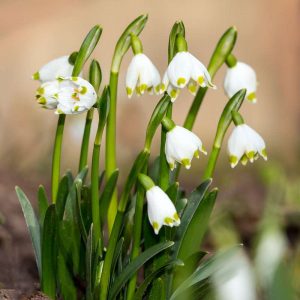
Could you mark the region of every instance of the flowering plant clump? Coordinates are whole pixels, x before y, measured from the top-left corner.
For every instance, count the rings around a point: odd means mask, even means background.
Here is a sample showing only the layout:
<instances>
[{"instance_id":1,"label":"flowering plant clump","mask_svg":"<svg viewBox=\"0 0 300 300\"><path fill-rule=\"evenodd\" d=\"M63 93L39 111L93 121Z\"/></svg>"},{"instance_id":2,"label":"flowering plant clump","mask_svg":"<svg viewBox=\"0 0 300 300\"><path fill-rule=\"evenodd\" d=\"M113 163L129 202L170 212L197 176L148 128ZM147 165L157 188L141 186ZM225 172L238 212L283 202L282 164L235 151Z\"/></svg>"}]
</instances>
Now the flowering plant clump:
<instances>
[{"instance_id":1,"label":"flowering plant clump","mask_svg":"<svg viewBox=\"0 0 300 300\"><path fill-rule=\"evenodd\" d=\"M238 112L246 97L255 103L256 81L255 71L245 64L238 62L232 53L237 37L236 27L231 27L223 34L218 42L207 67L188 51L184 24L176 21L170 33L168 52L168 66L163 78L148 56L144 54L140 35L147 21L147 16L142 15L129 24L117 42L111 65L109 84L101 88L102 75L100 64L94 58L90 63L88 77L83 77L82 69L88 62L101 36L102 28L97 25L92 28L84 40L79 50L50 62L32 76L41 83L36 92L37 102L45 109L54 110L58 117L52 160L52 191L50 200L43 186L38 188L38 214L35 213L28 199L20 188L16 189L33 243L42 291L52 299L199 299L208 295L210 289L207 285L210 279L218 278L222 268L222 263L240 251L230 250L207 259L200 249L218 192L217 188L210 188L216 164L226 132L232 122L236 125L228 141L229 160L233 168L240 160L244 165L249 159L251 163L260 155L266 160L265 144L261 136L246 124ZM146 92L161 97L154 109L147 127L144 145L134 161L122 190L117 190L119 171L117 167L116 127L117 97L119 72L123 57L131 47L134 55L128 67L125 83L119 83L127 92L128 97L141 96ZM199 186L188 196L179 184L180 164L189 170L193 157L200 158L200 152L207 154L200 139L192 130L208 88L216 88L212 81L216 73L225 63L229 67L224 82L225 92L229 99L220 117L212 149L208 153L208 161ZM65 119L67 115L75 115L87 112L80 153L78 173L75 177L69 170L63 175L60 166ZM179 91L186 87L195 97L182 127L176 124L172 118L172 109L176 109L175 99L179 96ZM92 163L88 166L88 158L91 126L94 112L99 114L96 134L93 140ZM153 160L151 148L153 137L160 127L161 149L157 159ZM105 170L99 170L99 156L103 133L106 128L105 152ZM142 267L144 276L136 275ZM240 294L235 299L246 299ZM90 171L90 183L87 178Z\"/></svg>"}]
</instances>

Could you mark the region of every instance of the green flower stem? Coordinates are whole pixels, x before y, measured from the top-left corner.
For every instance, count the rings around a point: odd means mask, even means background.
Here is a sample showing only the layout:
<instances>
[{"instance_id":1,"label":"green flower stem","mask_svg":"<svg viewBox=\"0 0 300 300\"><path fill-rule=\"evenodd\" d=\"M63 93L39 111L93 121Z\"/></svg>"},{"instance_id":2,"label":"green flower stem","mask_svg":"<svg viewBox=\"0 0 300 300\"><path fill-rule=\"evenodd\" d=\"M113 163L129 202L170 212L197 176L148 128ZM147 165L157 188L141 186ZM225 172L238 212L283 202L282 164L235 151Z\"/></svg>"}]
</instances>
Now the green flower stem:
<instances>
[{"instance_id":1,"label":"green flower stem","mask_svg":"<svg viewBox=\"0 0 300 300\"><path fill-rule=\"evenodd\" d=\"M164 191L168 188L170 181L170 171L168 163L166 159L165 153L165 149L166 137L167 131L163 128L162 127L161 134L161 138L160 157L160 168L159 185ZM169 119L172 119L172 103L170 103L167 110L166 115Z\"/></svg>"},{"instance_id":2,"label":"green flower stem","mask_svg":"<svg viewBox=\"0 0 300 300\"><path fill-rule=\"evenodd\" d=\"M208 162L203 176L204 176L205 179L212 178L215 168L216 164L220 151L221 148L214 145L213 146L212 150L209 156Z\"/></svg>"},{"instance_id":3,"label":"green flower stem","mask_svg":"<svg viewBox=\"0 0 300 300\"><path fill-rule=\"evenodd\" d=\"M106 178L108 179L117 167L116 160L116 123L117 101L117 93L118 77L118 73L111 72L110 79L110 108L108 116L107 124L106 145L106 158L105 162L106 166ZM108 222L108 228L109 232L111 232L116 214L117 210L117 191L115 190L111 199L108 210L108 214L107 218Z\"/></svg>"},{"instance_id":4,"label":"green flower stem","mask_svg":"<svg viewBox=\"0 0 300 300\"><path fill-rule=\"evenodd\" d=\"M219 154L223 141L224 137L229 126L232 121L232 113L233 111L237 112L240 108L244 100L246 93L246 89L242 89L235 94L232 98L230 98L223 111L219 120L219 121L214 141L212 150L210 153L207 165L204 172L203 181L213 177L213 175Z\"/></svg>"},{"instance_id":5,"label":"green flower stem","mask_svg":"<svg viewBox=\"0 0 300 300\"><path fill-rule=\"evenodd\" d=\"M143 150L137 157L131 169L130 173L127 178L120 200L116 216L111 233L106 254L104 262L102 274L100 284L100 300L106 300L107 298L110 280L112 263L117 242L122 231L123 218L126 210L132 188L135 184L138 175L148 160L150 154L147 150Z\"/></svg>"},{"instance_id":6,"label":"green flower stem","mask_svg":"<svg viewBox=\"0 0 300 300\"><path fill-rule=\"evenodd\" d=\"M61 155L61 151L63 135L65 121L66 115L64 114L60 114L58 120L54 144L53 156L52 161L52 202L56 204L56 201L58 189L60 178L60 173Z\"/></svg>"},{"instance_id":7,"label":"green flower stem","mask_svg":"<svg viewBox=\"0 0 300 300\"><path fill-rule=\"evenodd\" d=\"M213 79L217 72L224 63L226 59L231 53L235 44L237 37L237 31L235 27L230 27L222 36L219 41L213 53L208 66L208 71ZM183 126L189 130L192 130L193 127L200 108L202 104L203 100L208 88L206 87L204 88L199 88L192 104L190 108L186 118ZM176 170L175 180L178 180L179 175L181 167L179 165Z\"/></svg>"},{"instance_id":8,"label":"green flower stem","mask_svg":"<svg viewBox=\"0 0 300 300\"><path fill-rule=\"evenodd\" d=\"M102 246L103 248L102 242L101 225L99 205L99 161L101 142L103 131L103 127L99 126L97 131L93 149L92 159L91 178L91 205L92 209L93 233L94 245L98 245L98 254L102 257Z\"/></svg>"},{"instance_id":9,"label":"green flower stem","mask_svg":"<svg viewBox=\"0 0 300 300\"><path fill-rule=\"evenodd\" d=\"M137 183L137 192L135 210L134 220L133 235L133 239L131 255L131 261L139 255L140 251L141 236L142 232L143 214L143 210L145 194L145 190L141 183ZM132 300L135 292L137 279L137 273L133 276L132 276L129 282L127 292L127 300ZM145 166L142 171L143 175L147 173L147 166Z\"/></svg>"},{"instance_id":10,"label":"green flower stem","mask_svg":"<svg viewBox=\"0 0 300 300\"><path fill-rule=\"evenodd\" d=\"M94 109L92 108L87 112L84 130L81 148L80 154L80 158L78 172L79 172L87 165L88 151L90 135L91 127L92 122L93 118Z\"/></svg>"},{"instance_id":11,"label":"green flower stem","mask_svg":"<svg viewBox=\"0 0 300 300\"><path fill-rule=\"evenodd\" d=\"M233 111L231 112L233 121L236 126L244 124L244 120L240 113L236 111Z\"/></svg>"}]
</instances>

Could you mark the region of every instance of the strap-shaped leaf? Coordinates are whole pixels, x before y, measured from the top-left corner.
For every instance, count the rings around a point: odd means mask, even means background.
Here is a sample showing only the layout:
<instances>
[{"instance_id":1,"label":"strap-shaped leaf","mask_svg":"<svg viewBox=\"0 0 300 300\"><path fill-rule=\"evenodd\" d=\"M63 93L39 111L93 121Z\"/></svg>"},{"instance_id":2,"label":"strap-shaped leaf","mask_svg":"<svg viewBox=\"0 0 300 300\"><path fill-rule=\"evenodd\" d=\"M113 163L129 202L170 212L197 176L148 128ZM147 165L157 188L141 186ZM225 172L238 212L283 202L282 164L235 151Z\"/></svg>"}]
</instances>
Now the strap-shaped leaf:
<instances>
[{"instance_id":1,"label":"strap-shaped leaf","mask_svg":"<svg viewBox=\"0 0 300 300\"><path fill-rule=\"evenodd\" d=\"M80 228L81 235L85 243L87 240L87 233L84 222L81 209L81 194L82 182L81 180L77 180L75 181L76 191L76 213L77 223L79 226L79 230Z\"/></svg>"},{"instance_id":2,"label":"strap-shaped leaf","mask_svg":"<svg viewBox=\"0 0 300 300\"><path fill-rule=\"evenodd\" d=\"M166 290L165 285L166 287L165 281L164 279L160 277L161 278L156 279L153 284L152 288L149 295L149 300L166 299Z\"/></svg>"},{"instance_id":3,"label":"strap-shaped leaf","mask_svg":"<svg viewBox=\"0 0 300 300\"><path fill-rule=\"evenodd\" d=\"M139 268L143 266L146 262L159 253L166 249L170 247L175 243L171 241L166 241L168 242L163 242L153 246L142 253L130 263L126 266L122 272L116 279L114 283L111 288L109 295L109 299L114 299L120 291L121 289L124 285L135 273Z\"/></svg>"},{"instance_id":4,"label":"strap-shaped leaf","mask_svg":"<svg viewBox=\"0 0 300 300\"><path fill-rule=\"evenodd\" d=\"M43 232L42 241L42 278L41 283L42 291L52 299L55 299L56 293L56 265L57 261L56 236L56 227L57 223L56 220L56 216L55 205L53 204L48 207L45 215Z\"/></svg>"},{"instance_id":5,"label":"strap-shaped leaf","mask_svg":"<svg viewBox=\"0 0 300 300\"><path fill-rule=\"evenodd\" d=\"M95 275L93 271L94 269L95 271L94 265L95 267L94 261L95 245L94 247L93 240L93 224L91 224L91 225L87 239L86 248L86 299L89 300L93 300L94 276Z\"/></svg>"},{"instance_id":6,"label":"strap-shaped leaf","mask_svg":"<svg viewBox=\"0 0 300 300\"><path fill-rule=\"evenodd\" d=\"M104 221L107 214L108 209L110 201L116 186L119 174L119 170L118 169L114 171L109 178L104 188L99 200L100 204L100 214L102 222Z\"/></svg>"},{"instance_id":7,"label":"strap-shaped leaf","mask_svg":"<svg viewBox=\"0 0 300 300\"><path fill-rule=\"evenodd\" d=\"M40 226L33 209L28 199L22 190L18 187L16 187L16 192L19 200L28 229L34 249L37 266L39 272L40 278L41 276L41 270L42 272L41 263L41 245Z\"/></svg>"},{"instance_id":8,"label":"strap-shaped leaf","mask_svg":"<svg viewBox=\"0 0 300 300\"><path fill-rule=\"evenodd\" d=\"M167 270L171 270L174 266L181 266L184 264L179 260L173 260L165 262L163 265L160 266L150 274L149 274L138 288L134 296L134 299L137 300L142 300L143 298L143 296L149 285L159 276Z\"/></svg>"},{"instance_id":9,"label":"strap-shaped leaf","mask_svg":"<svg viewBox=\"0 0 300 300\"><path fill-rule=\"evenodd\" d=\"M186 257L184 252L182 252L182 248L185 246L184 243L188 229L198 207L206 192L211 183L211 180L208 180L204 182L198 187L193 191L189 198L187 206L181 218L181 223L176 232L175 243L174 247L172 248L173 254L173 258L176 259L184 257Z\"/></svg>"},{"instance_id":10,"label":"strap-shaped leaf","mask_svg":"<svg viewBox=\"0 0 300 300\"><path fill-rule=\"evenodd\" d=\"M49 205L49 203L47 199L46 192L44 186L40 185L38 189L38 202L39 216L39 220L41 228L43 227L44 219L46 211Z\"/></svg>"},{"instance_id":11,"label":"strap-shaped leaf","mask_svg":"<svg viewBox=\"0 0 300 300\"><path fill-rule=\"evenodd\" d=\"M180 285L174 292L171 296L170 300L178 299L182 299L183 298L179 297L182 293L191 287L210 277L215 271L223 267L224 262L225 262L236 253L240 247L241 246L236 246L229 249L221 251L209 259L207 260L197 268L195 272L191 275L183 282Z\"/></svg>"},{"instance_id":12,"label":"strap-shaped leaf","mask_svg":"<svg viewBox=\"0 0 300 300\"><path fill-rule=\"evenodd\" d=\"M67 175L64 175L61 180L59 186L57 195L56 206L56 210L57 216L59 220L62 220L63 218L67 197L69 193L69 180Z\"/></svg>"}]
</instances>

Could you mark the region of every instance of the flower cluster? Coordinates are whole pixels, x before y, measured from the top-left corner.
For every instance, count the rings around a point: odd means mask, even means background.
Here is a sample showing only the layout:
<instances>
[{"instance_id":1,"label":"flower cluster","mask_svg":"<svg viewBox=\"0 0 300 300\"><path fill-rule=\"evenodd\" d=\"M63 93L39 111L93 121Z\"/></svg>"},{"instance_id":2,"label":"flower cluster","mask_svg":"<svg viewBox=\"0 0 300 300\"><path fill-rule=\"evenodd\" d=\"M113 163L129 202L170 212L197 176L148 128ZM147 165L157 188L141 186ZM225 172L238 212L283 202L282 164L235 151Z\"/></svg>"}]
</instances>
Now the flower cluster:
<instances>
[{"instance_id":1,"label":"flower cluster","mask_svg":"<svg viewBox=\"0 0 300 300\"><path fill-rule=\"evenodd\" d=\"M133 49L135 54L129 65L126 77L126 89L128 97L131 97L134 91L139 95L143 94L146 90L150 92L155 92L156 94L160 94L166 91L170 97L173 103L179 95L180 90L188 86L189 90L194 96L197 90L197 86L215 88L211 81L211 77L205 66L194 56L187 51L187 47L185 39L180 35L177 39L177 44L178 51L168 66L168 67L164 74L162 81L157 69L148 57L142 53L142 47L138 43L138 50L135 49L138 42L140 43L134 35Z\"/></svg>"},{"instance_id":2,"label":"flower cluster","mask_svg":"<svg viewBox=\"0 0 300 300\"><path fill-rule=\"evenodd\" d=\"M38 72L33 75L34 79L39 79L42 83L36 92L36 97L37 101L43 108L55 110L55 114L77 114L89 110L96 103L97 95L92 85L84 79L80 77L71 77L73 68L70 64L67 55L50 62L41 68Z\"/></svg>"}]
</instances>

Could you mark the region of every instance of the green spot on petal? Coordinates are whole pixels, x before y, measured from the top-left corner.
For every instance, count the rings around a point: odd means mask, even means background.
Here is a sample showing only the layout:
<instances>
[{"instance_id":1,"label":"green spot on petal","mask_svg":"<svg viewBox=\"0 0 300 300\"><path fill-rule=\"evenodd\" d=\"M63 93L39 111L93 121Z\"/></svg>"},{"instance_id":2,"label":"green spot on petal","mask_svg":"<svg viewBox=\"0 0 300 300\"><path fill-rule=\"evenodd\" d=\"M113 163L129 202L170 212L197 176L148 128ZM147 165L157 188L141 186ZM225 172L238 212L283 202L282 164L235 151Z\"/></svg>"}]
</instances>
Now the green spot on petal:
<instances>
[{"instance_id":1,"label":"green spot on petal","mask_svg":"<svg viewBox=\"0 0 300 300\"><path fill-rule=\"evenodd\" d=\"M87 93L87 87L83 86L82 86L80 90L80 94L84 95L85 94Z\"/></svg>"},{"instance_id":2,"label":"green spot on petal","mask_svg":"<svg viewBox=\"0 0 300 300\"><path fill-rule=\"evenodd\" d=\"M162 83L160 87L161 91L165 91L166 87L165 84Z\"/></svg>"},{"instance_id":3,"label":"green spot on petal","mask_svg":"<svg viewBox=\"0 0 300 300\"><path fill-rule=\"evenodd\" d=\"M46 100L44 97L40 97L37 102L40 104L44 105L44 103L45 105L47 101Z\"/></svg>"},{"instance_id":4,"label":"green spot on petal","mask_svg":"<svg viewBox=\"0 0 300 300\"><path fill-rule=\"evenodd\" d=\"M252 162L254 160L255 152L256 151L250 151L246 153L247 158Z\"/></svg>"},{"instance_id":5,"label":"green spot on petal","mask_svg":"<svg viewBox=\"0 0 300 300\"><path fill-rule=\"evenodd\" d=\"M200 76L197 81L200 86L204 84L205 82L205 80L203 76Z\"/></svg>"},{"instance_id":6,"label":"green spot on petal","mask_svg":"<svg viewBox=\"0 0 300 300\"><path fill-rule=\"evenodd\" d=\"M43 87L39 87L36 92L38 93L36 94L43 95L44 93L44 88Z\"/></svg>"},{"instance_id":7,"label":"green spot on petal","mask_svg":"<svg viewBox=\"0 0 300 300\"><path fill-rule=\"evenodd\" d=\"M131 88L130 87L126 87L126 91L128 96L131 96L133 92Z\"/></svg>"},{"instance_id":8,"label":"green spot on petal","mask_svg":"<svg viewBox=\"0 0 300 300\"><path fill-rule=\"evenodd\" d=\"M177 211L173 216L173 218L176 220L174 221L179 221L179 217L177 213Z\"/></svg>"},{"instance_id":9,"label":"green spot on petal","mask_svg":"<svg viewBox=\"0 0 300 300\"><path fill-rule=\"evenodd\" d=\"M263 149L261 152L262 157L266 160L267 160L267 154L266 149Z\"/></svg>"},{"instance_id":10,"label":"green spot on petal","mask_svg":"<svg viewBox=\"0 0 300 300\"><path fill-rule=\"evenodd\" d=\"M248 161L247 155L244 154L241 159L242 166L243 164L245 167Z\"/></svg>"},{"instance_id":11,"label":"green spot on petal","mask_svg":"<svg viewBox=\"0 0 300 300\"><path fill-rule=\"evenodd\" d=\"M160 85L157 85L155 88L156 93L159 93L161 88L160 89Z\"/></svg>"},{"instance_id":12,"label":"green spot on petal","mask_svg":"<svg viewBox=\"0 0 300 300\"><path fill-rule=\"evenodd\" d=\"M153 229L156 231L159 229L159 224L158 223L154 221L152 224Z\"/></svg>"},{"instance_id":13,"label":"green spot on petal","mask_svg":"<svg viewBox=\"0 0 300 300\"><path fill-rule=\"evenodd\" d=\"M170 94L171 98L176 98L177 94L177 91L175 90L171 90Z\"/></svg>"},{"instance_id":14,"label":"green spot on petal","mask_svg":"<svg viewBox=\"0 0 300 300\"><path fill-rule=\"evenodd\" d=\"M144 93L145 89L146 91L148 87L146 84L141 84L139 88L141 93Z\"/></svg>"},{"instance_id":15,"label":"green spot on petal","mask_svg":"<svg viewBox=\"0 0 300 300\"><path fill-rule=\"evenodd\" d=\"M79 108L79 106L75 106L74 109L75 112L77 112Z\"/></svg>"},{"instance_id":16,"label":"green spot on petal","mask_svg":"<svg viewBox=\"0 0 300 300\"><path fill-rule=\"evenodd\" d=\"M232 168L236 166L238 162L238 158L235 156L231 156L229 157L229 161L230 163Z\"/></svg>"},{"instance_id":17,"label":"green spot on petal","mask_svg":"<svg viewBox=\"0 0 300 300\"><path fill-rule=\"evenodd\" d=\"M32 77L33 80L39 80L40 79L40 75L39 72L37 72L33 74Z\"/></svg>"},{"instance_id":18,"label":"green spot on petal","mask_svg":"<svg viewBox=\"0 0 300 300\"><path fill-rule=\"evenodd\" d=\"M78 79L78 77L76 77L72 76L71 79L72 81L76 82Z\"/></svg>"},{"instance_id":19,"label":"green spot on petal","mask_svg":"<svg viewBox=\"0 0 300 300\"><path fill-rule=\"evenodd\" d=\"M189 159L182 159L181 162L184 166L186 169L190 169L191 165L191 163Z\"/></svg>"},{"instance_id":20,"label":"green spot on petal","mask_svg":"<svg viewBox=\"0 0 300 300\"><path fill-rule=\"evenodd\" d=\"M257 99L256 97L256 93L254 92L250 93L247 97L247 99L251 102L255 103Z\"/></svg>"},{"instance_id":21,"label":"green spot on petal","mask_svg":"<svg viewBox=\"0 0 300 300\"><path fill-rule=\"evenodd\" d=\"M194 157L199 158L200 157L199 153L200 155L199 150L196 150L194 153Z\"/></svg>"},{"instance_id":22,"label":"green spot on petal","mask_svg":"<svg viewBox=\"0 0 300 300\"><path fill-rule=\"evenodd\" d=\"M188 89L192 94L195 94L197 90L197 86L195 85L190 85L189 84Z\"/></svg>"},{"instance_id":23,"label":"green spot on petal","mask_svg":"<svg viewBox=\"0 0 300 300\"><path fill-rule=\"evenodd\" d=\"M178 78L177 83L178 86L184 85L186 83L186 79L184 78Z\"/></svg>"},{"instance_id":24,"label":"green spot on petal","mask_svg":"<svg viewBox=\"0 0 300 300\"><path fill-rule=\"evenodd\" d=\"M173 223L173 219L169 217L166 217L164 220L164 222L168 225L172 224Z\"/></svg>"}]
</instances>

